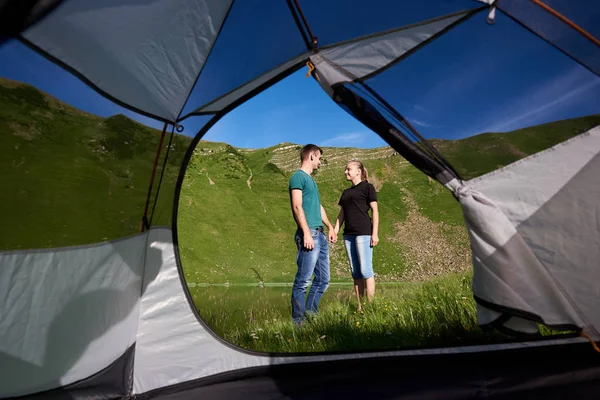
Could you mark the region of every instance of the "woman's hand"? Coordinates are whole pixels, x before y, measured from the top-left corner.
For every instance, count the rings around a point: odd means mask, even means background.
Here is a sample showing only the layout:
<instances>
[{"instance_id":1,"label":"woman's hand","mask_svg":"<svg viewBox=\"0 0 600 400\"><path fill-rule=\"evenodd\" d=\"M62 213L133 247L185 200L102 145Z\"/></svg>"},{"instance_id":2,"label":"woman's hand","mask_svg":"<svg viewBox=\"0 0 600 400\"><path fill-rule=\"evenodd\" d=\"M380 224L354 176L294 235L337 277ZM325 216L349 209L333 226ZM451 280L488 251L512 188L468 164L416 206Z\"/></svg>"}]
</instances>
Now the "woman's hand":
<instances>
[{"instance_id":1,"label":"woman's hand","mask_svg":"<svg viewBox=\"0 0 600 400\"><path fill-rule=\"evenodd\" d=\"M337 241L337 232L334 230L329 230L329 241L332 243L336 243Z\"/></svg>"},{"instance_id":2,"label":"woman's hand","mask_svg":"<svg viewBox=\"0 0 600 400\"><path fill-rule=\"evenodd\" d=\"M371 242L370 240L371 247L375 247L379 242L379 239L377 234L373 234L371 237Z\"/></svg>"}]
</instances>

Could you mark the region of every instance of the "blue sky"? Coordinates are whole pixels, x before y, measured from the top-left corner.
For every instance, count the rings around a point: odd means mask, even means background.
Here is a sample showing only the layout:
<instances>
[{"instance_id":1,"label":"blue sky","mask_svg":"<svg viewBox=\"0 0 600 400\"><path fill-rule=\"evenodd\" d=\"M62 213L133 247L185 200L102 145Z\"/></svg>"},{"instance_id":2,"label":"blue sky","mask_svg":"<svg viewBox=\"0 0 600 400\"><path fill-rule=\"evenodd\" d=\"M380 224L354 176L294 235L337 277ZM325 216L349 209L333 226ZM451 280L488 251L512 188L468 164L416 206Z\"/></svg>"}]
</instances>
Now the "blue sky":
<instances>
[{"instance_id":1,"label":"blue sky","mask_svg":"<svg viewBox=\"0 0 600 400\"><path fill-rule=\"evenodd\" d=\"M489 131L508 131L531 125L578 116L600 113L600 79L540 39L519 27L515 23L499 14L495 25L487 25L480 14L371 80L369 84L393 105L427 138L457 139ZM203 139L226 142L238 147L267 147L281 142L314 143L324 146L350 146L362 148L384 146L385 142L347 114L332 101L312 78L306 78L304 68L232 111L213 127ZM0 63L0 76L29 83L74 106L101 116L121 113L153 127L161 128L161 123L122 108L103 98L76 78L18 43L11 42L0 48L0 60L12 60ZM208 117L193 117L183 122L185 135L194 136Z\"/></svg>"}]
</instances>

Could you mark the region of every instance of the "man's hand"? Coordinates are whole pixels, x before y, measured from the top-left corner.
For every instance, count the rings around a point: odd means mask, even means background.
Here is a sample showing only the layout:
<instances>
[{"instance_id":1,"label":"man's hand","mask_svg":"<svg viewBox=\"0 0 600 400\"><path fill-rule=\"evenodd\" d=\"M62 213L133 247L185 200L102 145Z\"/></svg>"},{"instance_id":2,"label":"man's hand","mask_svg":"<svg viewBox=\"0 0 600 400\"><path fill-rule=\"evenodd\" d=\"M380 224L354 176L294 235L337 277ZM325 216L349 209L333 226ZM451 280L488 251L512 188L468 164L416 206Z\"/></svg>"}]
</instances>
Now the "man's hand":
<instances>
[{"instance_id":1,"label":"man's hand","mask_svg":"<svg viewBox=\"0 0 600 400\"><path fill-rule=\"evenodd\" d=\"M307 235L306 233L302 236L304 236L304 247L309 251L314 249L314 241L310 233L310 231Z\"/></svg>"},{"instance_id":2,"label":"man's hand","mask_svg":"<svg viewBox=\"0 0 600 400\"><path fill-rule=\"evenodd\" d=\"M337 232L333 229L329 229L328 231L329 241L332 243L336 243L337 239Z\"/></svg>"},{"instance_id":3,"label":"man's hand","mask_svg":"<svg viewBox=\"0 0 600 400\"><path fill-rule=\"evenodd\" d=\"M375 234L371 236L371 242L370 240L371 247L373 247L377 245L379 241L378 235L376 234Z\"/></svg>"}]
</instances>

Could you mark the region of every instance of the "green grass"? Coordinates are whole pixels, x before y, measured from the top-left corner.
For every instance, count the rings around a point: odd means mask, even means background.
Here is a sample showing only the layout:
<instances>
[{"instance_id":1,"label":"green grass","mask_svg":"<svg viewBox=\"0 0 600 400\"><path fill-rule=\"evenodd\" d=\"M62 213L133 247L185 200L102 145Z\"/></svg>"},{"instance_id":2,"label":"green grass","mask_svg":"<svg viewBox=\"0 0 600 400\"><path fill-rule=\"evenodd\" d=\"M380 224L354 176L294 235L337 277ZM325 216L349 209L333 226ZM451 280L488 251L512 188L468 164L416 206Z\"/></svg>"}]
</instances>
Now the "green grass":
<instances>
[{"instance_id":1,"label":"green grass","mask_svg":"<svg viewBox=\"0 0 600 400\"><path fill-rule=\"evenodd\" d=\"M356 313L356 302L350 285L331 286L323 297L318 315L310 317L300 330L291 320L291 288L246 288L201 287L191 289L193 298L202 317L217 334L237 346L256 351L289 353L294 352L354 351L470 345L496 343L514 340L510 337L495 331L484 331L477 325L476 308L471 289L471 275L467 273L446 276L423 283L377 286L375 302L363 305L363 313ZM547 329L542 331L543 335L557 334Z\"/></svg>"}]
</instances>

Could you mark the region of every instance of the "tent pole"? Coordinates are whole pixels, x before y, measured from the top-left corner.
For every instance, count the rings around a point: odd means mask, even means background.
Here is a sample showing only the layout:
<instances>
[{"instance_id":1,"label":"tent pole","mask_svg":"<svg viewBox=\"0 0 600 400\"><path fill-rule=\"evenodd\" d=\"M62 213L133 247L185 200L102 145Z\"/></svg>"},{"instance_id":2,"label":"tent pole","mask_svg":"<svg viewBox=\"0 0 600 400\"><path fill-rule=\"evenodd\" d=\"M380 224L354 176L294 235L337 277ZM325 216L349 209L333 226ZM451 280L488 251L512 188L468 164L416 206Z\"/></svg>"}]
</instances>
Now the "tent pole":
<instances>
[{"instance_id":1,"label":"tent pole","mask_svg":"<svg viewBox=\"0 0 600 400\"><path fill-rule=\"evenodd\" d=\"M307 32L310 37L311 43L311 47L314 49L318 43L318 38L314 36L307 21L301 8L297 0L293 0L293 1L301 19Z\"/></svg>"},{"instance_id":2,"label":"tent pole","mask_svg":"<svg viewBox=\"0 0 600 400\"><path fill-rule=\"evenodd\" d=\"M542 8L572 28L592 42L597 46L600 47L600 40L597 39L578 25L571 21L561 14L541 1L542 0L530 0L535 4Z\"/></svg>"},{"instance_id":3,"label":"tent pole","mask_svg":"<svg viewBox=\"0 0 600 400\"><path fill-rule=\"evenodd\" d=\"M146 228L149 228L148 220L147 218L147 214L149 206L149 202L151 197L151 193L156 172L157 166L161 151L168 123L165 122L163 128L160 139L156 155L150 180L144 212L142 219L141 232L144 232Z\"/></svg>"}]
</instances>

